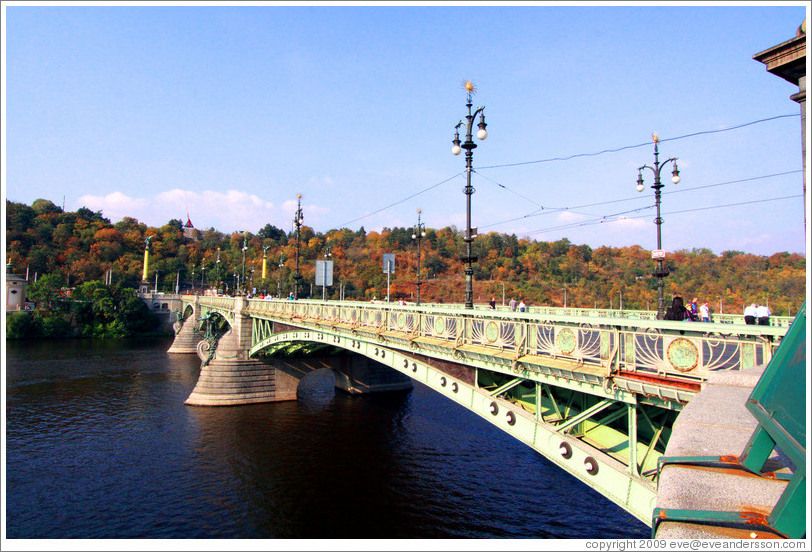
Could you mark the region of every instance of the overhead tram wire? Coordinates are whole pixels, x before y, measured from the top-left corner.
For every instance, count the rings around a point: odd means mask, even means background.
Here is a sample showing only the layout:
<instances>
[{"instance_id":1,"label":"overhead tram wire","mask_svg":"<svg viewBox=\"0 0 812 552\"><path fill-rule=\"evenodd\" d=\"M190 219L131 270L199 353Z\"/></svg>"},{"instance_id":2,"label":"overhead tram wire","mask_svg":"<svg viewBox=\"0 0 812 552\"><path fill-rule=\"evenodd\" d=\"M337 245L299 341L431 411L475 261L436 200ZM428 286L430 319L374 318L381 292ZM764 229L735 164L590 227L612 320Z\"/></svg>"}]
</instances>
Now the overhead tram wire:
<instances>
[{"instance_id":1,"label":"overhead tram wire","mask_svg":"<svg viewBox=\"0 0 812 552\"><path fill-rule=\"evenodd\" d=\"M551 208L542 213L533 212L529 214L498 222L480 226L480 228L489 228L543 214L551 214L559 212L611 204L615 203L631 201L638 201L643 198L640 196L633 196L631 197L587 204L579 205L572 207ZM664 192L663 195L669 194L680 193L702 189L747 182L795 174L804 172L801 169L748 178L700 186L681 188Z\"/></svg>"},{"instance_id":2,"label":"overhead tram wire","mask_svg":"<svg viewBox=\"0 0 812 552\"><path fill-rule=\"evenodd\" d=\"M578 227L588 226L596 224L619 222L622 220L633 220L643 218L648 215L642 215L612 220L606 220L607 217L614 216L618 216L623 213L612 214L587 221L576 222L558 226L545 228L521 233L522 236L527 236ZM803 197L802 193L794 195L772 198L727 204L694 208L662 213L664 215L680 214L684 213L747 205L759 203L763 203ZM636 211L653 207L652 205L647 207L634 210Z\"/></svg>"},{"instance_id":3,"label":"overhead tram wire","mask_svg":"<svg viewBox=\"0 0 812 552\"><path fill-rule=\"evenodd\" d=\"M644 143L605 150L597 152L576 154L565 157L550 158L541 160L495 165L474 168L474 173L478 169L490 169L543 163L555 161L565 161L583 157L597 156L607 153L613 153L650 145L650 140ZM661 138L660 142L674 141L696 136L730 131L761 123L784 118L799 117L799 114L786 114L757 120L727 128L714 130L696 132L672 138ZM368 213L341 225L343 227L386 210L400 204L439 186L463 174L459 173L427 188L372 212ZM506 186L496 183L507 190ZM533 202L541 207L537 202ZM511 190L512 193L518 193Z\"/></svg>"},{"instance_id":4,"label":"overhead tram wire","mask_svg":"<svg viewBox=\"0 0 812 552\"><path fill-rule=\"evenodd\" d=\"M590 157L602 155L608 153L614 153L626 150L639 148L650 145L652 141L648 141L643 143L604 150L596 152L575 154L565 157L557 157L538 160L496 165L477 167L477 169L486 169L503 168L533 164L537 164L558 161L565 161L583 157ZM697 136L730 131L739 129L756 124L784 118L795 117L799 117L799 114L788 114L771 117L717 130L701 131L671 138L660 138L660 142L674 141Z\"/></svg>"},{"instance_id":5,"label":"overhead tram wire","mask_svg":"<svg viewBox=\"0 0 812 552\"><path fill-rule=\"evenodd\" d=\"M350 224L379 213L400 204L435 188L460 176L464 174L462 171L442 181L428 187L422 190L400 200L377 210L366 214L341 225L340 227L346 227Z\"/></svg>"}]
</instances>

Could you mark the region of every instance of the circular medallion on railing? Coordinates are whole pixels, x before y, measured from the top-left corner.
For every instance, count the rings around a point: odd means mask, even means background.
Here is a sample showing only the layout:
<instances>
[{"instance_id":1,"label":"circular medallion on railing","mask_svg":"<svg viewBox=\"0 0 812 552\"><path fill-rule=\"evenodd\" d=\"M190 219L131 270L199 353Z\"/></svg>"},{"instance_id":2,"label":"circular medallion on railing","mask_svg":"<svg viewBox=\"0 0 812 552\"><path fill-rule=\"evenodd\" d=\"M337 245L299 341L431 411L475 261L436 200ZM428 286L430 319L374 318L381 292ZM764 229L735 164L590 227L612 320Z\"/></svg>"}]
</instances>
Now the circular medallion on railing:
<instances>
[{"instance_id":1,"label":"circular medallion on railing","mask_svg":"<svg viewBox=\"0 0 812 552\"><path fill-rule=\"evenodd\" d=\"M564 327L555 335L555 342L558 349L564 354L571 354L575 349L577 345L577 339L575 333L569 328Z\"/></svg>"},{"instance_id":2,"label":"circular medallion on railing","mask_svg":"<svg viewBox=\"0 0 812 552\"><path fill-rule=\"evenodd\" d=\"M666 357L672 367L681 372L688 372L696 368L699 362L699 352L695 344L687 338L678 338L669 343L666 353Z\"/></svg>"},{"instance_id":3,"label":"circular medallion on railing","mask_svg":"<svg viewBox=\"0 0 812 552\"><path fill-rule=\"evenodd\" d=\"M435 318L434 325L434 329L436 334L443 334L445 331L445 320L443 317L439 316Z\"/></svg>"},{"instance_id":4,"label":"circular medallion on railing","mask_svg":"<svg viewBox=\"0 0 812 552\"><path fill-rule=\"evenodd\" d=\"M485 336L486 340L489 344L493 343L497 341L499 337L499 329L498 324L494 321L489 321L485 328Z\"/></svg>"},{"instance_id":5,"label":"circular medallion on railing","mask_svg":"<svg viewBox=\"0 0 812 552\"><path fill-rule=\"evenodd\" d=\"M406 315L403 313L399 313L397 316L396 324L399 329L403 329L405 327L406 323Z\"/></svg>"}]
</instances>

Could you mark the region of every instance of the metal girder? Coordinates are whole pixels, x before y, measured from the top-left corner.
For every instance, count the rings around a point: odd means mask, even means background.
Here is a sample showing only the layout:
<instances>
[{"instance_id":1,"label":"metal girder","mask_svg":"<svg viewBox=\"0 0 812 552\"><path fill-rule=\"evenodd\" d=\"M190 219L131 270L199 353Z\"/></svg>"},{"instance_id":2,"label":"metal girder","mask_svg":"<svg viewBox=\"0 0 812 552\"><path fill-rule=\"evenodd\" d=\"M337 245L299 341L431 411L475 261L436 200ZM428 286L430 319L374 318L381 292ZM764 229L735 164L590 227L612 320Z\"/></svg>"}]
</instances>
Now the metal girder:
<instances>
[{"instance_id":1,"label":"metal girder","mask_svg":"<svg viewBox=\"0 0 812 552\"><path fill-rule=\"evenodd\" d=\"M510 381L494 390L491 393L492 396L498 396L515 387L526 381L524 378L516 378Z\"/></svg>"},{"instance_id":2,"label":"metal girder","mask_svg":"<svg viewBox=\"0 0 812 552\"><path fill-rule=\"evenodd\" d=\"M565 433L568 429L589 418L595 414L614 404L614 401L606 400L602 401L583 411L577 415L569 419L561 425L556 426L556 431L560 433Z\"/></svg>"}]
</instances>

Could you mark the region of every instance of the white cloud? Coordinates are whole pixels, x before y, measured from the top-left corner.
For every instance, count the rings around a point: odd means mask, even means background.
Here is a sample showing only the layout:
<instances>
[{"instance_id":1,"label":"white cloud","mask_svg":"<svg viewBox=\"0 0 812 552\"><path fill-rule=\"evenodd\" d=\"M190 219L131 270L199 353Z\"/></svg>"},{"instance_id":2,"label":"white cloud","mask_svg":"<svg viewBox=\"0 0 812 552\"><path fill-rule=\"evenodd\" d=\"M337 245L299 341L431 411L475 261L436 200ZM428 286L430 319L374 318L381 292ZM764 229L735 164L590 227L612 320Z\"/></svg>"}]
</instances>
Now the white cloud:
<instances>
[{"instance_id":1,"label":"white cloud","mask_svg":"<svg viewBox=\"0 0 812 552\"><path fill-rule=\"evenodd\" d=\"M102 196L86 195L79 197L77 207L85 206L95 211L102 211L104 216L115 222L126 216L132 217L151 226L160 226L172 219L186 220L188 204L188 215L195 227L199 229L214 228L222 232L245 230L254 233L269 223L287 232L296 209L296 200L287 200L279 207L254 194L238 190L218 191L213 190L191 191L172 189L150 197L132 197L118 191ZM302 206L305 216L305 223L312 226L318 224L323 215L329 212L329 208L314 205Z\"/></svg>"}]
</instances>

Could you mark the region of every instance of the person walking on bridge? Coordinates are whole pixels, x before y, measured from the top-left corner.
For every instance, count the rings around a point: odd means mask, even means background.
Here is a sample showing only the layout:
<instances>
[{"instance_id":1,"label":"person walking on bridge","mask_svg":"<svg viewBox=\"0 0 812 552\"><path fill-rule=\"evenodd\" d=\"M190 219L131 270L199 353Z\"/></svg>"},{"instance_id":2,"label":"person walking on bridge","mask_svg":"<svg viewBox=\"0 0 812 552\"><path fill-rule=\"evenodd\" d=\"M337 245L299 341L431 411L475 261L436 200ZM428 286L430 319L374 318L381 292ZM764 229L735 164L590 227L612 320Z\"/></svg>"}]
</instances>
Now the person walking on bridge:
<instances>
[{"instance_id":1,"label":"person walking on bridge","mask_svg":"<svg viewBox=\"0 0 812 552\"><path fill-rule=\"evenodd\" d=\"M746 324L752 325L756 324L757 310L756 304L752 302L752 304L744 308L744 319Z\"/></svg>"},{"instance_id":2,"label":"person walking on bridge","mask_svg":"<svg viewBox=\"0 0 812 552\"><path fill-rule=\"evenodd\" d=\"M515 312L517 308L517 303L515 299L515 298L512 297L509 302L509 307L511 311Z\"/></svg>"},{"instance_id":3,"label":"person walking on bridge","mask_svg":"<svg viewBox=\"0 0 812 552\"><path fill-rule=\"evenodd\" d=\"M701 322L710 322L710 310L708 302L704 302L699 308Z\"/></svg>"},{"instance_id":4,"label":"person walking on bridge","mask_svg":"<svg viewBox=\"0 0 812 552\"><path fill-rule=\"evenodd\" d=\"M755 317L757 321L758 325L769 325L769 319L771 312L769 308L765 305L758 305L755 310Z\"/></svg>"}]
</instances>

